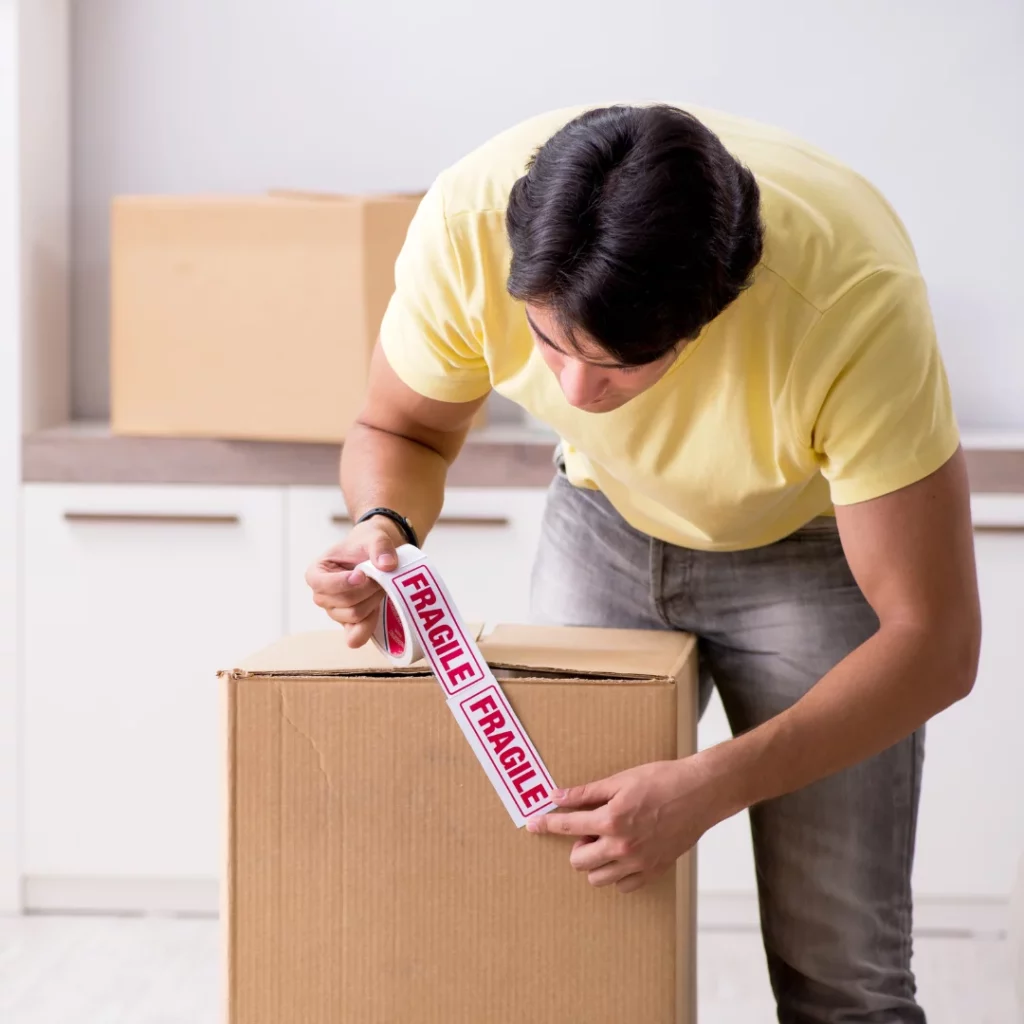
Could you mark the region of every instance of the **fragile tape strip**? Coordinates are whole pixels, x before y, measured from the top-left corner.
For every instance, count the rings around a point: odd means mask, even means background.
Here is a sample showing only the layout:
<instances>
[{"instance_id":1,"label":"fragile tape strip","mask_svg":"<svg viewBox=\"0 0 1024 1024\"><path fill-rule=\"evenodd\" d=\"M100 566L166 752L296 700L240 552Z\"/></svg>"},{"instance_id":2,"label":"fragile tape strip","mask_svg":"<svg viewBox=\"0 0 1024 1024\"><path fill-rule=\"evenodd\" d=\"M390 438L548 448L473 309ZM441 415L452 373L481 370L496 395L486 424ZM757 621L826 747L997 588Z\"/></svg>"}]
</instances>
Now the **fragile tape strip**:
<instances>
[{"instance_id":1,"label":"fragile tape strip","mask_svg":"<svg viewBox=\"0 0 1024 1024\"><path fill-rule=\"evenodd\" d=\"M358 568L380 584L386 594L372 641L392 663L403 668L425 656L446 696L447 704L480 763L517 827L522 827L528 819L554 809L551 796L554 786L548 771L462 619L446 585L420 549L406 544L398 549L399 567L389 574L364 561Z\"/></svg>"}]
</instances>

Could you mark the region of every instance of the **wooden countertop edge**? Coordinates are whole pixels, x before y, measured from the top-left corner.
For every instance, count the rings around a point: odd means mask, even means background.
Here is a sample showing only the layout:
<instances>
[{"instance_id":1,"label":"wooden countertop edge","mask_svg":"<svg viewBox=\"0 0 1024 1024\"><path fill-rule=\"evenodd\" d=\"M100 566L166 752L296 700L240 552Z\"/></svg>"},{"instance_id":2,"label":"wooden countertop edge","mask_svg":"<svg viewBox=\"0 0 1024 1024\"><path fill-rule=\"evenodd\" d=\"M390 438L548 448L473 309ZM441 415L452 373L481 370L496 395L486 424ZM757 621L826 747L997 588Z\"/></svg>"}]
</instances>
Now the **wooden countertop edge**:
<instances>
[{"instance_id":1,"label":"wooden countertop edge","mask_svg":"<svg viewBox=\"0 0 1024 1024\"><path fill-rule=\"evenodd\" d=\"M28 435L23 439L22 480L28 483L161 484L299 486L332 485L337 482L340 445L280 442L226 441L205 439L121 437L99 432L60 428ZM474 487L545 487L552 479L554 442L546 439L515 439L515 430L494 438L473 438L467 442L448 476L451 486Z\"/></svg>"},{"instance_id":2,"label":"wooden countertop edge","mask_svg":"<svg viewBox=\"0 0 1024 1024\"><path fill-rule=\"evenodd\" d=\"M966 453L971 489L973 493L1013 494L1024 494L1024 449L1003 449L967 448Z\"/></svg>"},{"instance_id":3,"label":"wooden countertop edge","mask_svg":"<svg viewBox=\"0 0 1024 1024\"><path fill-rule=\"evenodd\" d=\"M26 483L159 484L298 486L334 485L337 481L339 445L278 442L226 441L202 439L117 437L101 430L79 430L72 427L42 431L23 438L22 477ZM543 437L529 437L512 430L471 437L450 472L449 485L457 487L546 487L553 475L553 442ZM968 448L967 455L972 489L975 493L1024 494L1024 448L992 448Z\"/></svg>"}]
</instances>

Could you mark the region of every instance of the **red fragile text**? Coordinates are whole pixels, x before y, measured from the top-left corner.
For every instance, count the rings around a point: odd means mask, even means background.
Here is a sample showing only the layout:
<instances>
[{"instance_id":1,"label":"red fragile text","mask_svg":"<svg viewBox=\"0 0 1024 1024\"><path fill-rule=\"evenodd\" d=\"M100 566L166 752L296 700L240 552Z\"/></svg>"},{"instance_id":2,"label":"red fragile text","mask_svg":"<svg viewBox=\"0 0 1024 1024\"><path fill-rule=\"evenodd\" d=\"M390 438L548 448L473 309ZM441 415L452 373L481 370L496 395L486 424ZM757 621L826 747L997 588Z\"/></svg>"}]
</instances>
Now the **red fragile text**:
<instances>
[{"instance_id":1,"label":"red fragile text","mask_svg":"<svg viewBox=\"0 0 1024 1024\"><path fill-rule=\"evenodd\" d=\"M469 650L463 631L455 620L429 569L422 567L396 578L404 597L406 605L417 620L419 633L428 657L435 671L449 693L454 693L483 678L483 673L474 654Z\"/></svg>"},{"instance_id":2,"label":"red fragile text","mask_svg":"<svg viewBox=\"0 0 1024 1024\"><path fill-rule=\"evenodd\" d=\"M534 758L507 706L494 691L486 691L477 697L469 699L467 713L478 735L491 752L491 759L505 780L506 785L518 795L517 802L525 812L549 800L551 787L542 770L535 763Z\"/></svg>"}]
</instances>

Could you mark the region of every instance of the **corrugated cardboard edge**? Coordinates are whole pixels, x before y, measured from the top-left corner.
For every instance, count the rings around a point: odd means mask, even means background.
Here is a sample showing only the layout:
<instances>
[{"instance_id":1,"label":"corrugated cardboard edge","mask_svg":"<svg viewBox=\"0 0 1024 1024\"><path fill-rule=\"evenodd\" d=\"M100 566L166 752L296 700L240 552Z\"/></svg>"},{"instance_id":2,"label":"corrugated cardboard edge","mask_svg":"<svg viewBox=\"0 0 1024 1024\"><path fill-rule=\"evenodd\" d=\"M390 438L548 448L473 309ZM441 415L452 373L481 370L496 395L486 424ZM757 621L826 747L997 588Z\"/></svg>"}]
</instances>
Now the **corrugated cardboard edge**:
<instances>
[{"instance_id":1,"label":"corrugated cardboard edge","mask_svg":"<svg viewBox=\"0 0 1024 1024\"><path fill-rule=\"evenodd\" d=\"M226 810L226 833L222 840L223 874L224 882L220 890L221 931L223 944L222 957L225 981L222 990L222 1021L231 1024L232 1007L236 1005L235 990L237 975L235 964L237 949L233 909L236 905L235 878L236 811L234 799L236 766L236 717L233 690L236 682L231 673L221 672L219 676L220 681L223 719L227 733L224 755L226 762L222 779L225 786L224 803Z\"/></svg>"},{"instance_id":2,"label":"corrugated cardboard edge","mask_svg":"<svg viewBox=\"0 0 1024 1024\"><path fill-rule=\"evenodd\" d=\"M222 671L217 674L235 681L253 678L274 679L335 679L342 680L405 677L435 680L425 659L406 667L333 669L261 670L235 669ZM677 679L678 671L672 675L633 674L627 673L604 674L585 670L544 670L533 666L501 661L487 661L490 668L499 670L506 669L524 672L523 676L515 678L515 682L577 682L618 684L625 683L640 685L669 685Z\"/></svg>"},{"instance_id":3,"label":"corrugated cardboard edge","mask_svg":"<svg viewBox=\"0 0 1024 1024\"><path fill-rule=\"evenodd\" d=\"M487 664L493 669L500 670L504 669L527 673L536 673L533 677L525 675L516 681L528 681L532 678L545 681L570 681L575 680L593 683L607 682L612 683L628 682L645 683L669 683L675 680L675 676L648 673L602 672L578 668L571 669L563 668L545 668L535 665L520 663L504 659L498 660L488 659Z\"/></svg>"},{"instance_id":4,"label":"corrugated cardboard edge","mask_svg":"<svg viewBox=\"0 0 1024 1024\"><path fill-rule=\"evenodd\" d=\"M298 675L306 676L368 674L414 672L430 672L430 666L423 658L404 669L397 668L369 642L360 648L348 648L341 627L331 628L287 634L252 654L231 665L221 667L223 671L230 671L239 679L247 676ZM467 628L477 637L482 626L477 623L468 623Z\"/></svg>"},{"instance_id":5,"label":"corrugated cardboard edge","mask_svg":"<svg viewBox=\"0 0 1024 1024\"><path fill-rule=\"evenodd\" d=\"M697 943L690 926L696 915L697 897L697 847L676 862L676 1001L676 1024L694 1024L697 1020ZM677 757L683 752L695 752L697 748L697 713L698 663L696 655L696 638L691 637L674 668L676 682L677 722Z\"/></svg>"},{"instance_id":6,"label":"corrugated cardboard edge","mask_svg":"<svg viewBox=\"0 0 1024 1024\"><path fill-rule=\"evenodd\" d=\"M687 635L685 644L676 661L670 670L670 678L674 680L678 680L686 667L688 662L692 658L696 664L696 650L697 640L695 636L691 635Z\"/></svg>"},{"instance_id":7,"label":"corrugated cardboard edge","mask_svg":"<svg viewBox=\"0 0 1024 1024\"><path fill-rule=\"evenodd\" d=\"M499 623L480 640L482 656L490 663L498 664L526 662L535 666L568 671L596 672L602 675L638 675L670 678L691 640L688 636L669 630L644 630L591 627L565 627L531 624Z\"/></svg>"},{"instance_id":8,"label":"corrugated cardboard edge","mask_svg":"<svg viewBox=\"0 0 1024 1024\"><path fill-rule=\"evenodd\" d=\"M384 667L344 668L329 669L321 668L286 670L282 669L242 669L220 670L217 675L238 681L251 678L278 679L359 679L402 676L434 678L426 661L422 659L406 667Z\"/></svg>"}]
</instances>

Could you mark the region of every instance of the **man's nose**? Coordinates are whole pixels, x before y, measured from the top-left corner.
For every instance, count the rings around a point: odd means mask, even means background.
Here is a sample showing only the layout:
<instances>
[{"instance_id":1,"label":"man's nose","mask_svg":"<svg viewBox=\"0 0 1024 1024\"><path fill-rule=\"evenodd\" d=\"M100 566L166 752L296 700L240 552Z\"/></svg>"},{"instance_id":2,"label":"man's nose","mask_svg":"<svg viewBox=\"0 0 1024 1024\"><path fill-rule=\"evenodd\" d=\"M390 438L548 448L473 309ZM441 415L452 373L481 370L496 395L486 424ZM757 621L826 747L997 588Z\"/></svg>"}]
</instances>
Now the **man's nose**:
<instances>
[{"instance_id":1,"label":"man's nose","mask_svg":"<svg viewBox=\"0 0 1024 1024\"><path fill-rule=\"evenodd\" d=\"M560 385L569 404L575 407L583 407L594 401L603 391L605 383L603 376L600 372L580 361L568 359L564 364L559 375Z\"/></svg>"}]
</instances>

